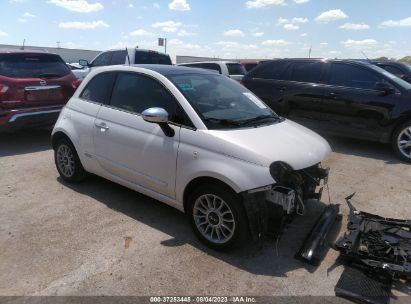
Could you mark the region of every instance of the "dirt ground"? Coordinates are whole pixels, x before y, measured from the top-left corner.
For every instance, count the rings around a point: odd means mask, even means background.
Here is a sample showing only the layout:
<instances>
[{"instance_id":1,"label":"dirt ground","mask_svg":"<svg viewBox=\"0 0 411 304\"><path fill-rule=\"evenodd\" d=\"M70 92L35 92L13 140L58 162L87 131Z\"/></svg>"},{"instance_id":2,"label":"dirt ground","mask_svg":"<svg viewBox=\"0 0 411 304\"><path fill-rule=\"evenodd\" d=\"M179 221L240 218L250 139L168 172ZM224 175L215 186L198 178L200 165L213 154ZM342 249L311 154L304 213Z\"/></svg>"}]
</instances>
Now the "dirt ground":
<instances>
[{"instance_id":1,"label":"dirt ground","mask_svg":"<svg viewBox=\"0 0 411 304\"><path fill-rule=\"evenodd\" d=\"M333 296L335 286L345 266L334 263L339 254L330 249L319 267L309 266L293 258L322 208L323 203L311 203L307 215L292 222L279 241L267 240L261 244L252 244L243 249L226 253L215 252L202 245L194 236L184 215L172 208L123 187L97 177L91 177L81 184L73 186L65 184L57 175L49 142L50 130L38 130L0 136L0 296L23 295L194 295L303 296ZM345 231L347 209L343 198L356 191L354 202L357 209L390 217L411 218L411 166L397 160L387 145L346 139L328 138L334 151L326 163L331 169L329 184L331 202L340 203L344 218L335 230L335 235ZM407 286L400 286L394 295L411 294ZM393 302L409 302L410 297L394 297ZM323 201L328 204L328 194L324 191Z\"/></svg>"}]
</instances>

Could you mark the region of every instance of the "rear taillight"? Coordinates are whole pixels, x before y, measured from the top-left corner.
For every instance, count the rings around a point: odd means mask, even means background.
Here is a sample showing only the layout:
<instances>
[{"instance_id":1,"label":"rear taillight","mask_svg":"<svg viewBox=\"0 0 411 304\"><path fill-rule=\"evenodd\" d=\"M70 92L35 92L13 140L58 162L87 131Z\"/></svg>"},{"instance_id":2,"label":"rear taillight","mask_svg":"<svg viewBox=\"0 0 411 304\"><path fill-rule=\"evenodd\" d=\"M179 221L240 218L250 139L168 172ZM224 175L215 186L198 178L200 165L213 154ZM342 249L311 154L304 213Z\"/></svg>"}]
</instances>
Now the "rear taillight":
<instances>
[{"instance_id":1,"label":"rear taillight","mask_svg":"<svg viewBox=\"0 0 411 304\"><path fill-rule=\"evenodd\" d=\"M73 89L77 89L80 85L82 81L77 79L73 81L72 84Z\"/></svg>"},{"instance_id":2,"label":"rear taillight","mask_svg":"<svg viewBox=\"0 0 411 304\"><path fill-rule=\"evenodd\" d=\"M0 84L0 101L3 100L6 95L7 91L8 93L9 87L3 84Z\"/></svg>"}]
</instances>

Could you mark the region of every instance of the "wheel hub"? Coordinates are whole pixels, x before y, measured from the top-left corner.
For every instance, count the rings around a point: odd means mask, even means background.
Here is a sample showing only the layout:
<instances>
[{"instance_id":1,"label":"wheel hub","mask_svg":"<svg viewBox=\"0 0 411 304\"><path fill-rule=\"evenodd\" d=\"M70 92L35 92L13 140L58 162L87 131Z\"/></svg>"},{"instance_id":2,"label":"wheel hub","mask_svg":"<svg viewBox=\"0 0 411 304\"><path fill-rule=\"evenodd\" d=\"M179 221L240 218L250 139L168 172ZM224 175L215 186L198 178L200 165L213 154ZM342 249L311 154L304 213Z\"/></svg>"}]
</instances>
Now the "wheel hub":
<instances>
[{"instance_id":1,"label":"wheel hub","mask_svg":"<svg viewBox=\"0 0 411 304\"><path fill-rule=\"evenodd\" d=\"M217 226L220 222L220 219L216 212L213 211L208 214L207 218L210 224L215 225L213 226Z\"/></svg>"},{"instance_id":2,"label":"wheel hub","mask_svg":"<svg viewBox=\"0 0 411 304\"><path fill-rule=\"evenodd\" d=\"M399 150L405 157L410 158L411 158L411 127L407 127L401 132L400 133L398 137L398 142L397 142Z\"/></svg>"}]
</instances>

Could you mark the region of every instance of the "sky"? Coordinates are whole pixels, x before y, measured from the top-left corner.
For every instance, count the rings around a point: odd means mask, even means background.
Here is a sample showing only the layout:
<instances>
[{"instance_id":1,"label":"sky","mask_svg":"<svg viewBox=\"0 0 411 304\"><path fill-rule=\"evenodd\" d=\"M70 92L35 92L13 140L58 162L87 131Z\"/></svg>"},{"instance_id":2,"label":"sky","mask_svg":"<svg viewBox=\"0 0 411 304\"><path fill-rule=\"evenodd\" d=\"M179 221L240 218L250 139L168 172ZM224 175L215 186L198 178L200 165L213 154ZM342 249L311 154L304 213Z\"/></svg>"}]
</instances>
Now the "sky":
<instances>
[{"instance_id":1,"label":"sky","mask_svg":"<svg viewBox=\"0 0 411 304\"><path fill-rule=\"evenodd\" d=\"M167 51L173 58L177 55L186 55L229 58L250 58L307 57L310 49L312 57L345 58L371 58L383 56L398 58L411 54L411 0L192 0L0 0L0 44L21 44L26 38L26 45L45 46L56 46L97 50L104 50L116 48L135 47L163 51L163 47L158 46L158 37L167 38Z\"/></svg>"}]
</instances>

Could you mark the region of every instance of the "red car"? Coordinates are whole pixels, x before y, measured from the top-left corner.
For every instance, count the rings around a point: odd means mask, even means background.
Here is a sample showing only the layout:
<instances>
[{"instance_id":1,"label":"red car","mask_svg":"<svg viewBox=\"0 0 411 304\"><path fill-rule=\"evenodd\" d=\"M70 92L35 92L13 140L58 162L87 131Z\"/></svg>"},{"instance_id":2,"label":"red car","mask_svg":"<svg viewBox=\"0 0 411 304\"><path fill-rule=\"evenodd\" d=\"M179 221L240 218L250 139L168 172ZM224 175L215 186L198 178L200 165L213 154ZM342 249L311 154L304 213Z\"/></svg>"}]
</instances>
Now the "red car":
<instances>
[{"instance_id":1,"label":"red car","mask_svg":"<svg viewBox=\"0 0 411 304\"><path fill-rule=\"evenodd\" d=\"M27 128L40 126L53 125L57 119L62 108L73 94L80 83L59 55L49 53L26 51L4 51L0 50L0 131L11 131L22 128Z\"/></svg>"}]
</instances>

